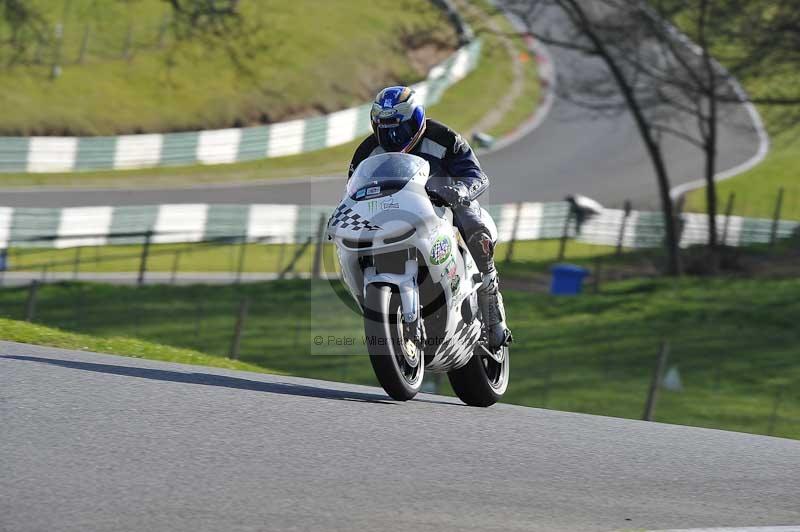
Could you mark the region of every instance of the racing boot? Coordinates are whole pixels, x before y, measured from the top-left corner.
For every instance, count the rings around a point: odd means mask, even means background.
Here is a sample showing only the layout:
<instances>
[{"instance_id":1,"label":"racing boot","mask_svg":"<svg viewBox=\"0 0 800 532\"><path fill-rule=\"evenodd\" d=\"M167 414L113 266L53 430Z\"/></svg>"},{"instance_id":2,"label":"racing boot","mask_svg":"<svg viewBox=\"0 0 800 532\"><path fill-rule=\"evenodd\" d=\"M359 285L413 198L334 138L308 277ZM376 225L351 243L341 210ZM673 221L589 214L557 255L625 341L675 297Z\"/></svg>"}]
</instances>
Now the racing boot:
<instances>
[{"instance_id":1,"label":"racing boot","mask_svg":"<svg viewBox=\"0 0 800 532\"><path fill-rule=\"evenodd\" d=\"M499 290L499 284L496 270L493 269L491 272L482 274L482 284L477 291L479 308L483 317L483 322L486 328L487 334L487 343L490 349L494 350L507 345L513 341L511 332L506 325L506 319L502 296Z\"/></svg>"},{"instance_id":2,"label":"racing boot","mask_svg":"<svg viewBox=\"0 0 800 532\"><path fill-rule=\"evenodd\" d=\"M477 292L479 306L487 333L487 344L493 351L512 342L512 335L505 322L505 312L502 297L499 291L499 284L496 269L494 263L494 243L487 229L481 228L475 231L467 241L467 245L478 269L482 276L482 283Z\"/></svg>"}]
</instances>

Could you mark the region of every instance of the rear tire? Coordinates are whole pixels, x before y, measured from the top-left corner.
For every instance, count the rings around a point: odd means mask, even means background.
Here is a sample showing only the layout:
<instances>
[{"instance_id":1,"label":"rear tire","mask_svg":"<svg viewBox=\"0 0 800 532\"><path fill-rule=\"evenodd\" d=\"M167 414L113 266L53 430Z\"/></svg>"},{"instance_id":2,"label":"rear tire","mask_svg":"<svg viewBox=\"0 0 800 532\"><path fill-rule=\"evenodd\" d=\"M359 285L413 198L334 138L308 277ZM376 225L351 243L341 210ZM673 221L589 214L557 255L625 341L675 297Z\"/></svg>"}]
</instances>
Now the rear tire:
<instances>
[{"instance_id":1,"label":"rear tire","mask_svg":"<svg viewBox=\"0 0 800 532\"><path fill-rule=\"evenodd\" d=\"M509 376L509 350L507 346L503 347L504 353L503 363L499 363L484 353L482 346L477 346L467 365L447 373L451 386L458 397L469 406L486 407L493 405L501 399L507 388Z\"/></svg>"},{"instance_id":2,"label":"rear tire","mask_svg":"<svg viewBox=\"0 0 800 532\"><path fill-rule=\"evenodd\" d=\"M364 314L364 326L370 360L376 376L382 387L391 398L400 401L412 399L418 392L422 383L424 372L424 362L421 350L416 356L416 367L409 362L409 357L404 354L405 340L402 333L403 328L400 313L400 295L387 285L368 285L366 292Z\"/></svg>"}]
</instances>

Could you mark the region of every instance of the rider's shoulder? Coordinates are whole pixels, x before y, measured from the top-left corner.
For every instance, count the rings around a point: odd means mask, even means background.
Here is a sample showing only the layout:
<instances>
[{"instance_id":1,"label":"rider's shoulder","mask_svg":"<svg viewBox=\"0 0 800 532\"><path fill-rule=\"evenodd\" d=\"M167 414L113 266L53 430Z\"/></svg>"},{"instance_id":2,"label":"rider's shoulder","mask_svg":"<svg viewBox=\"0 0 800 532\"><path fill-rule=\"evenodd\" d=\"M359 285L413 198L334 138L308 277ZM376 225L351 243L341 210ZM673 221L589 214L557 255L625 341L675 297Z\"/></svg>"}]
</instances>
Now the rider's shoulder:
<instances>
[{"instance_id":1,"label":"rider's shoulder","mask_svg":"<svg viewBox=\"0 0 800 532\"><path fill-rule=\"evenodd\" d=\"M445 124L433 119L427 119L426 124L426 130L425 135L426 137L436 141L443 141L454 140L458 135L455 131Z\"/></svg>"},{"instance_id":2,"label":"rider's shoulder","mask_svg":"<svg viewBox=\"0 0 800 532\"><path fill-rule=\"evenodd\" d=\"M369 135L360 143L356 150L357 153L361 152L366 154L367 156L379 145L377 140L374 135Z\"/></svg>"},{"instance_id":3,"label":"rider's shoulder","mask_svg":"<svg viewBox=\"0 0 800 532\"><path fill-rule=\"evenodd\" d=\"M446 148L450 154L460 152L466 142L460 134L445 124L441 122L432 119L428 119L426 125L426 138L427 138Z\"/></svg>"}]
</instances>

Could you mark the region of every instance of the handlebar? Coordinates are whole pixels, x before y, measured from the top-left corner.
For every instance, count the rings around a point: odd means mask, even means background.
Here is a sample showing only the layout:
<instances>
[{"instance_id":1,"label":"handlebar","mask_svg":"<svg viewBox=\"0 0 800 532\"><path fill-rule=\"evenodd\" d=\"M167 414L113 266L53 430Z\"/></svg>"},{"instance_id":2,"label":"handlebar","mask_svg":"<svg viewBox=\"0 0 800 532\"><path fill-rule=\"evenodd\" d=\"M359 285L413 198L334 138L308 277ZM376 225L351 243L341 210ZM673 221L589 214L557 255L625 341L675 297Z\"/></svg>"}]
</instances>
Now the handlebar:
<instances>
[{"instance_id":1,"label":"handlebar","mask_svg":"<svg viewBox=\"0 0 800 532\"><path fill-rule=\"evenodd\" d=\"M429 189L426 186L426 191L428 196L431 201L435 206L444 207L454 207L455 205L451 206L451 205L443 201L441 197L439 197L435 190ZM471 201L467 198L463 198L459 203L460 206L466 207L470 205Z\"/></svg>"}]
</instances>

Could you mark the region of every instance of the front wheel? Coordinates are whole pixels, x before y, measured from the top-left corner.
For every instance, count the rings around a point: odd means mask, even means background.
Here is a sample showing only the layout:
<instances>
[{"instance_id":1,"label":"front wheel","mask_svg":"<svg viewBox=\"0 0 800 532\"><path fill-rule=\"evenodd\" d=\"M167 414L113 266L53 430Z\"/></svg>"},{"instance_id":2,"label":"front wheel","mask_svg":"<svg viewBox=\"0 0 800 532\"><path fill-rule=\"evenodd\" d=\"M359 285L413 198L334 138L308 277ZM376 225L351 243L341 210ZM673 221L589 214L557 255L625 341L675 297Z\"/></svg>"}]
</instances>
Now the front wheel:
<instances>
[{"instance_id":1,"label":"front wheel","mask_svg":"<svg viewBox=\"0 0 800 532\"><path fill-rule=\"evenodd\" d=\"M375 374L380 384L389 396L398 401L405 401L413 398L419 390L422 383L424 372L424 361L423 352L415 342L405 334L399 294L388 285L370 285L367 287L364 308L364 325L367 347Z\"/></svg>"},{"instance_id":2,"label":"front wheel","mask_svg":"<svg viewBox=\"0 0 800 532\"><path fill-rule=\"evenodd\" d=\"M466 405L481 407L488 407L499 401L507 389L509 377L509 349L507 345L502 348L502 361L499 362L485 352L483 345L478 345L468 363L464 366L448 373L448 378L455 393Z\"/></svg>"}]
</instances>

